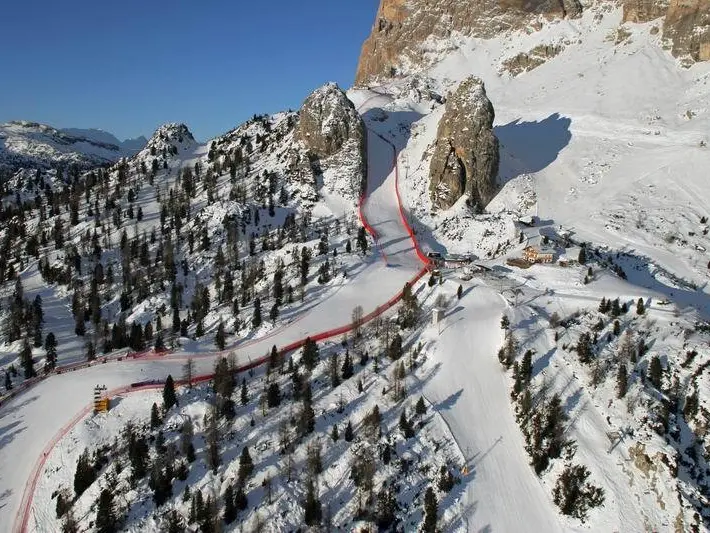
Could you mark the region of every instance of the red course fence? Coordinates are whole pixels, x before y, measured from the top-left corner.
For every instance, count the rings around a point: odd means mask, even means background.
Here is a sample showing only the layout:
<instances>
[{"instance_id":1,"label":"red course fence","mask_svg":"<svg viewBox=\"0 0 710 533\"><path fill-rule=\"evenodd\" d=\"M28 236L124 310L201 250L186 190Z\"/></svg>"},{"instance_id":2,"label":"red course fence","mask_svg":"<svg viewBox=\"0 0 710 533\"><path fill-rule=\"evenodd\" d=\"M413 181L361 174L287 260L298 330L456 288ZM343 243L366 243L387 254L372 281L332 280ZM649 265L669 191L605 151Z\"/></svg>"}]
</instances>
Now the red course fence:
<instances>
[{"instance_id":1,"label":"red course fence","mask_svg":"<svg viewBox=\"0 0 710 533\"><path fill-rule=\"evenodd\" d=\"M46 445L32 472L24 490L20 507L16 516L13 532L26 533L35 491L48 456L59 441L65 437L82 419L92 411L94 405L87 405L62 427ZM430 261L422 251L416 239L415 234L408 221L403 208L399 191L399 176L396 147L379 133L372 132L389 145L393 151L393 165L395 172L395 189L401 220L411 239L418 257L424 266L409 282L411 286L418 281L429 271ZM112 396L162 388L165 381L145 381L111 390L108 394ZM352 323L307 337L316 342L343 335L353 330L355 326ZM402 298L402 290L386 302L364 316L361 323L368 322L396 305ZM367 232L372 235L383 258L387 262L386 256L381 249L376 232L367 221L362 210L365 200L364 195L360 200L358 209L361 222ZM260 366L268 361L268 355L236 368L236 372L240 373ZM307 339L303 339L281 347L280 354L286 354L296 350L304 345ZM90 366L92 363L77 363L57 370L58 373ZM210 380L214 377L214 373L197 376L192 379L192 384L202 383ZM18 391L10 397L14 396L48 376L43 376L24 382L29 384L25 387L18 387ZM176 385L188 384L183 380L177 380ZM93 363L106 362L108 358L104 358ZM139 357L147 352L136 354L131 357ZM231 350L226 350L215 354L227 353ZM112 359L123 359L113 355ZM367 101L360 106L364 106Z\"/></svg>"}]
</instances>

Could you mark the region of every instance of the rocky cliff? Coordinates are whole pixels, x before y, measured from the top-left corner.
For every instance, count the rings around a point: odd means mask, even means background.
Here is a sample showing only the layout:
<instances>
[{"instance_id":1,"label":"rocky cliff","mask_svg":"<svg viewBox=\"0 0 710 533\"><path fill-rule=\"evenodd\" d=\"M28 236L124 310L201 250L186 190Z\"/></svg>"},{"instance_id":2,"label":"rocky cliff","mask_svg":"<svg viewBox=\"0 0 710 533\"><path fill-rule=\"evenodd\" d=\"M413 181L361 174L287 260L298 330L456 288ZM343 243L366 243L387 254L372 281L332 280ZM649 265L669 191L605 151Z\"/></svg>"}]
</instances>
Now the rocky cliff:
<instances>
[{"instance_id":1,"label":"rocky cliff","mask_svg":"<svg viewBox=\"0 0 710 533\"><path fill-rule=\"evenodd\" d=\"M315 173L323 175L323 184L329 191L357 200L366 186L366 132L364 123L353 104L335 83L330 83L313 92L305 101L299 113L299 120L294 137L305 147ZM337 167L339 176L330 175L329 170Z\"/></svg>"},{"instance_id":2,"label":"rocky cliff","mask_svg":"<svg viewBox=\"0 0 710 533\"><path fill-rule=\"evenodd\" d=\"M421 44L430 37L446 37L455 31L478 37L490 37L509 29L521 28L540 15L550 18L577 17L583 11L578 0L482 0L476 3L459 0L381 0L371 35L363 45L355 84L364 85L376 78L395 76L403 58L418 64L422 62Z\"/></svg>"},{"instance_id":3,"label":"rocky cliff","mask_svg":"<svg viewBox=\"0 0 710 533\"><path fill-rule=\"evenodd\" d=\"M426 58L422 46L428 39L446 38L454 32L487 39L506 31L530 27L541 17L549 19L562 18L575 18L581 14L582 6L578 0L482 0L475 2L460 0L381 0L371 34L363 45L357 71L356 84L365 85L376 79L396 76L407 63L422 65ZM674 56L694 61L710 60L710 0L622 0L624 7L624 22L646 22L664 16L663 33Z\"/></svg>"},{"instance_id":4,"label":"rocky cliff","mask_svg":"<svg viewBox=\"0 0 710 533\"><path fill-rule=\"evenodd\" d=\"M623 22L647 22L664 16L663 27L663 34L674 56L693 61L703 61L710 60L710 0L646 0L625 0Z\"/></svg>"},{"instance_id":5,"label":"rocky cliff","mask_svg":"<svg viewBox=\"0 0 710 533\"><path fill-rule=\"evenodd\" d=\"M499 143L492 130L495 115L493 107L487 96L483 82L475 77L470 77L462 82L458 88L447 100L445 111L439 123L436 143L430 166L430 193L433 205L441 209L446 209L452 206L462 195L467 194L471 205L478 210L482 210L495 195L495 180L498 172L499 158Z\"/></svg>"}]
</instances>

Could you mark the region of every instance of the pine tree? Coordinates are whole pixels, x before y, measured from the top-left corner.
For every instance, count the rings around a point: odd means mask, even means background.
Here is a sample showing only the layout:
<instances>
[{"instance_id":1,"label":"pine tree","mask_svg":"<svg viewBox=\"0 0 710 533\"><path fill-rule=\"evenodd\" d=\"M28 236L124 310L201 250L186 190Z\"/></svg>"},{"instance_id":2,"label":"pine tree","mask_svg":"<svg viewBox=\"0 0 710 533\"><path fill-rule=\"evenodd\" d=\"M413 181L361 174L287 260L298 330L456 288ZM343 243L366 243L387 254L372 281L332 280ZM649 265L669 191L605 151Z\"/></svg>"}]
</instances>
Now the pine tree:
<instances>
[{"instance_id":1,"label":"pine tree","mask_svg":"<svg viewBox=\"0 0 710 533\"><path fill-rule=\"evenodd\" d=\"M237 483L237 489L235 493L234 500L236 509L240 511L245 510L248 506L248 499L246 494L244 490L244 487L242 483Z\"/></svg>"},{"instance_id":2,"label":"pine tree","mask_svg":"<svg viewBox=\"0 0 710 533\"><path fill-rule=\"evenodd\" d=\"M342 375L343 380L346 380L353 376L354 371L352 359L350 355L348 349L346 351L343 364L341 369Z\"/></svg>"},{"instance_id":3,"label":"pine tree","mask_svg":"<svg viewBox=\"0 0 710 533\"><path fill-rule=\"evenodd\" d=\"M267 390L267 406L270 408L275 408L279 406L281 402L281 395L279 386L277 382L272 382L269 386Z\"/></svg>"},{"instance_id":4,"label":"pine tree","mask_svg":"<svg viewBox=\"0 0 710 533\"><path fill-rule=\"evenodd\" d=\"M76 498L80 497L83 493L96 479L96 474L93 466L90 461L89 455L87 450L84 450L78 459L73 483L74 491Z\"/></svg>"},{"instance_id":5,"label":"pine tree","mask_svg":"<svg viewBox=\"0 0 710 533\"><path fill-rule=\"evenodd\" d=\"M301 360L302 364L310 371L314 369L318 362L319 356L319 350L317 344L308 337L305 341L303 348L303 352Z\"/></svg>"},{"instance_id":6,"label":"pine tree","mask_svg":"<svg viewBox=\"0 0 710 533\"><path fill-rule=\"evenodd\" d=\"M402 339L401 335L397 332L393 337L387 351L387 355L391 360L395 361L401 358L403 354Z\"/></svg>"},{"instance_id":7,"label":"pine tree","mask_svg":"<svg viewBox=\"0 0 710 533\"><path fill-rule=\"evenodd\" d=\"M393 490L384 484L377 495L376 516L376 521L377 525L381 531L386 531L391 527L394 522L396 517L397 505L396 497Z\"/></svg>"},{"instance_id":8,"label":"pine tree","mask_svg":"<svg viewBox=\"0 0 710 533\"><path fill-rule=\"evenodd\" d=\"M252 328L258 328L262 324L261 309L261 301L258 297L254 299L254 305L252 320Z\"/></svg>"},{"instance_id":9,"label":"pine tree","mask_svg":"<svg viewBox=\"0 0 710 533\"><path fill-rule=\"evenodd\" d=\"M408 439L414 437L414 430L410 421L408 420L404 411L402 411L399 422L399 428L402 432L405 439Z\"/></svg>"},{"instance_id":10,"label":"pine tree","mask_svg":"<svg viewBox=\"0 0 710 533\"><path fill-rule=\"evenodd\" d=\"M459 285L457 291L457 299L461 300L463 293L463 289L461 285Z\"/></svg>"},{"instance_id":11,"label":"pine tree","mask_svg":"<svg viewBox=\"0 0 710 533\"><path fill-rule=\"evenodd\" d=\"M346 442L350 442L353 440L354 436L352 425L350 420L348 420L344 434L344 439Z\"/></svg>"},{"instance_id":12,"label":"pine tree","mask_svg":"<svg viewBox=\"0 0 710 533\"><path fill-rule=\"evenodd\" d=\"M592 485L586 481L590 474L589 470L581 465L568 465L559 477L553 490L553 501L560 509L562 513L579 519L584 523L589 509L603 505L605 498L603 489Z\"/></svg>"},{"instance_id":13,"label":"pine tree","mask_svg":"<svg viewBox=\"0 0 710 533\"><path fill-rule=\"evenodd\" d=\"M172 376L168 374L163 390L163 406L165 411L167 411L172 407L178 403L175 391L174 382Z\"/></svg>"},{"instance_id":14,"label":"pine tree","mask_svg":"<svg viewBox=\"0 0 710 533\"><path fill-rule=\"evenodd\" d=\"M234 503L234 490L232 485L230 484L225 491L224 497L224 507L223 518L226 524L231 524L236 519L237 515L237 510Z\"/></svg>"},{"instance_id":15,"label":"pine tree","mask_svg":"<svg viewBox=\"0 0 710 533\"><path fill-rule=\"evenodd\" d=\"M7 391L11 390L13 386L12 384L12 380L9 372L5 371L5 387Z\"/></svg>"},{"instance_id":16,"label":"pine tree","mask_svg":"<svg viewBox=\"0 0 710 533\"><path fill-rule=\"evenodd\" d=\"M20 358L22 367L23 367L25 379L29 379L35 377L36 373L34 367L34 363L32 355L32 349L28 339L25 337L20 353Z\"/></svg>"},{"instance_id":17,"label":"pine tree","mask_svg":"<svg viewBox=\"0 0 710 533\"><path fill-rule=\"evenodd\" d=\"M217 331L215 337L215 344L220 351L225 349L226 342L226 338L225 327L223 322L220 318L220 320Z\"/></svg>"},{"instance_id":18,"label":"pine tree","mask_svg":"<svg viewBox=\"0 0 710 533\"><path fill-rule=\"evenodd\" d=\"M156 429L161 425L162 421L159 414L159 410L157 404L153 402L151 409L151 419L150 423L151 429Z\"/></svg>"},{"instance_id":19,"label":"pine tree","mask_svg":"<svg viewBox=\"0 0 710 533\"><path fill-rule=\"evenodd\" d=\"M628 386L628 374L626 365L622 363L619 367L617 375L616 390L616 394L619 399L623 398L626 394Z\"/></svg>"},{"instance_id":20,"label":"pine tree","mask_svg":"<svg viewBox=\"0 0 710 533\"><path fill-rule=\"evenodd\" d=\"M245 446L242 450L239 461L238 480L242 483L246 483L249 477L252 473L254 468L253 464L252 459L249 452L248 447Z\"/></svg>"},{"instance_id":21,"label":"pine tree","mask_svg":"<svg viewBox=\"0 0 710 533\"><path fill-rule=\"evenodd\" d=\"M339 439L339 432L337 426L338 425L333 425L331 433L331 437L334 442L337 442Z\"/></svg>"},{"instance_id":22,"label":"pine tree","mask_svg":"<svg viewBox=\"0 0 710 533\"><path fill-rule=\"evenodd\" d=\"M649 380L657 390L661 390L661 381L663 369L659 356L652 356L649 366L648 375Z\"/></svg>"},{"instance_id":23,"label":"pine tree","mask_svg":"<svg viewBox=\"0 0 710 533\"><path fill-rule=\"evenodd\" d=\"M206 439L207 443L206 450L207 455L206 460L208 467L216 474L217 469L221 462L219 447L219 432L217 424L217 413L214 407L211 412L207 417Z\"/></svg>"},{"instance_id":24,"label":"pine tree","mask_svg":"<svg viewBox=\"0 0 710 533\"><path fill-rule=\"evenodd\" d=\"M438 504L435 494L432 488L428 487L425 494L424 501L424 508L425 518L422 527L422 531L425 533L436 533L437 524Z\"/></svg>"},{"instance_id":25,"label":"pine tree","mask_svg":"<svg viewBox=\"0 0 710 533\"><path fill-rule=\"evenodd\" d=\"M315 485L312 479L308 478L306 482L306 498L303 503L304 511L304 523L308 526L312 526L320 524L322 517L322 507L315 490Z\"/></svg>"},{"instance_id":26,"label":"pine tree","mask_svg":"<svg viewBox=\"0 0 710 533\"><path fill-rule=\"evenodd\" d=\"M426 412L426 406L424 400L422 396L420 396L416 404L415 409L416 414L420 416L424 415Z\"/></svg>"},{"instance_id":27,"label":"pine tree","mask_svg":"<svg viewBox=\"0 0 710 533\"><path fill-rule=\"evenodd\" d=\"M49 332L45 339L45 345L47 364L49 368L53 368L56 366L57 356L57 343L56 338L53 332Z\"/></svg>"},{"instance_id":28,"label":"pine tree","mask_svg":"<svg viewBox=\"0 0 710 533\"><path fill-rule=\"evenodd\" d=\"M637 315L642 315L645 313L645 309L644 302L642 298L637 299L637 305L636 309Z\"/></svg>"},{"instance_id":29,"label":"pine tree","mask_svg":"<svg viewBox=\"0 0 710 533\"><path fill-rule=\"evenodd\" d=\"M118 530L116 517L113 504L113 494L109 488L106 488L101 491L98 502L96 520L94 525L96 533L114 533Z\"/></svg>"},{"instance_id":30,"label":"pine tree","mask_svg":"<svg viewBox=\"0 0 710 533\"><path fill-rule=\"evenodd\" d=\"M247 390L246 381L245 379L242 379L242 383L241 387L240 398L242 405L247 405L248 401L248 394Z\"/></svg>"},{"instance_id":31,"label":"pine tree","mask_svg":"<svg viewBox=\"0 0 710 533\"><path fill-rule=\"evenodd\" d=\"M368 249L368 243L366 234L366 230L363 226L358 229L357 244L359 248L362 253L366 253Z\"/></svg>"},{"instance_id":32,"label":"pine tree","mask_svg":"<svg viewBox=\"0 0 710 533\"><path fill-rule=\"evenodd\" d=\"M330 360L330 370L329 368L331 387L336 389L340 384L340 377L338 365L338 358L336 353L332 353Z\"/></svg>"}]
</instances>

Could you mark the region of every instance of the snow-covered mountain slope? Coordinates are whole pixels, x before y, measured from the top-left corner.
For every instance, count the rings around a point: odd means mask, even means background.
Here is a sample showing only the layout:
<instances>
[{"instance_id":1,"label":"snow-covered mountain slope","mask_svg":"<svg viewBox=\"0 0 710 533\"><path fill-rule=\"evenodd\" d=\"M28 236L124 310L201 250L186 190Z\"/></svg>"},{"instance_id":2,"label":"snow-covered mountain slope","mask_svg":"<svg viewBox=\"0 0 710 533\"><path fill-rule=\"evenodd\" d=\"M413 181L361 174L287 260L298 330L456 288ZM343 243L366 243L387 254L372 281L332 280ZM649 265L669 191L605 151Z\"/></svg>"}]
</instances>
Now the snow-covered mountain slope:
<instances>
[{"instance_id":1,"label":"snow-covered mountain slope","mask_svg":"<svg viewBox=\"0 0 710 533\"><path fill-rule=\"evenodd\" d=\"M380 109L371 114L370 126L394 140L400 152L402 197L420 239L434 250L476 256L482 265L494 269L496 275L481 277L484 284L507 298L512 329L520 344L514 361L519 365L527 348L533 351L532 389L538 405L548 405L552 391L559 394L569 419L564 432L578 445L573 461L559 459L539 473L548 501L535 500L535 475L522 458L510 479L531 480L516 518L548 531L545 519L557 513L552 494L564 464L581 463L591 470L590 482L605 489L605 506L589 514L587 524L560 516L559 527L566 530L699 530L708 524L709 487L707 473L710 387L707 378L706 320L710 317L710 292L707 283L710 242L707 225L710 113L710 65L699 63L687 69L662 48L654 23L622 25L622 10L602 3L589 6L578 20L553 21L524 32L507 32L486 40L461 37L430 38L422 48L429 67L405 62L397 79L351 90L353 101L375 99ZM495 132L501 143L500 190L483 215L473 215L463 198L449 210L434 210L429 194L429 166L446 95L471 74L482 78L496 114ZM445 399L460 382L462 400L491 384L490 379L476 384L485 366L454 362L485 343L469 340L472 326L484 320L463 303L442 326L442 335L423 336L442 362L442 378L430 395ZM535 266L525 271L503 263L521 255L525 245L540 246L549 239L558 258L577 260L579 249L563 248L564 242L586 243L591 259L588 267ZM481 413L453 412L445 414L459 440L477 443L475 453L483 453L500 434L514 434L503 419L465 428L464 420L485 419L486 407ZM504 500L513 481L505 482L506 473L499 470L472 483L469 506L490 493ZM516 530L501 513L470 513L471 525ZM616 319L596 310L602 297L620 298L632 311ZM637 352L632 361L619 356L623 342L617 330L629 331ZM583 333L589 335L593 354L590 363L575 353ZM628 396L619 397L616 382L623 366L628 373ZM652 310L643 315L632 310L640 297ZM487 402L499 392L495 389L464 405ZM653 382L650 369L660 361L662 377ZM522 62L527 67L512 74L509 67ZM521 422L523 435L532 431L528 422ZM540 63L528 59L546 50ZM525 225L532 215L535 228Z\"/></svg>"},{"instance_id":2,"label":"snow-covered mountain slope","mask_svg":"<svg viewBox=\"0 0 710 533\"><path fill-rule=\"evenodd\" d=\"M66 167L73 165L84 168L112 163L126 157L131 157L145 146L146 139L142 137L120 141L110 133L93 129L56 129L50 126L26 121L15 121L0 125L0 166L15 170L19 168L50 168L58 166Z\"/></svg>"},{"instance_id":3,"label":"snow-covered mountain slope","mask_svg":"<svg viewBox=\"0 0 710 533\"><path fill-rule=\"evenodd\" d=\"M129 226L132 235L146 235L145 245L155 258L168 255L164 239L152 245L147 234L162 232L161 205L156 198L182 197L184 190L196 189L190 200L191 217L172 223L171 230L200 236L192 251L189 237L183 238L177 279L184 289L181 312L186 331L173 334L163 327L166 342L174 345L175 353L142 361L105 364L50 377L34 389L38 402L5 412L9 423L33 429L15 432L0 452L0 468L7 486L23 486L42 447L86 402L84 394L96 381L111 387L148 379L164 379L167 374L180 375L187 356L195 357L197 373L209 371L215 358L215 330L224 322L226 346L231 346L238 362L245 363L265 355L274 345L283 346L311 334L350 323L354 307L359 305L368 313L395 294L422 268L406 229L401 225L395 191L394 152L386 140L368 134L369 168L366 215L382 239L377 250L364 256L355 252L355 202L329 196L318 179L297 179L304 174L289 172L290 153L301 148L292 143L295 114L286 113L270 117L259 117L206 145L197 144L183 125L172 124L161 127L149 141L146 148L129 161L108 170L109 191L122 181L131 186L133 202L121 196L115 200L120 206L119 228L106 229L105 243L121 241L122 226ZM52 312L44 327L57 332L60 364L85 359L88 339L103 345L89 323L85 335L77 336L71 310L72 293L62 284L46 284L34 263L21 276L29 301L37 295ZM101 304L101 314L106 320L146 325L170 322L165 312L172 304L171 288L156 284L146 297L125 305L118 294ZM222 250L228 261L236 261L235 294L248 292L246 301L220 300L216 282L216 249ZM275 317L255 325L252 289L264 304L264 316L272 303L272 277L280 261L289 268L284 274L282 302ZM190 321L199 284L208 289L213 303L196 325ZM68 240L80 249L83 236L94 224L85 207L80 210L79 224L71 228ZM312 265L300 298L298 284L301 249L312 249ZM353 182L349 173L331 167L333 189L345 188ZM102 263L120 272L120 251L108 248L101 253ZM4 364L19 367L17 356L21 341L5 346ZM33 422L42 411L51 411L61 401L60 415L38 426ZM8 509L17 509L21 492L5 494L3 500ZM290 216L296 216L296 237L289 236L294 229L283 225ZM24 459L11 466L12 459L25 447ZM54 264L61 266L61 253L50 252ZM5 528L9 528L15 515L13 510L6 515ZM229 227L234 219L238 224L236 242ZM264 244L278 239L281 233L282 247ZM267 206L271 195L275 196L272 216ZM38 367L45 354L35 349ZM123 219L131 209L135 218ZM325 252L318 251L325 241ZM350 240L354 251L348 252Z\"/></svg>"},{"instance_id":4,"label":"snow-covered mountain slope","mask_svg":"<svg viewBox=\"0 0 710 533\"><path fill-rule=\"evenodd\" d=\"M501 143L500 193L487 210L492 213L537 214L540 218L554 220L579 238L626 250L661 263L679 276L702 286L706 281L707 261L703 250L710 246L701 223L708 200L703 167L710 161L710 151L706 146L710 129L709 96L710 66L701 63L687 69L657 46L652 24L624 26L624 40L616 44L621 13L602 4L576 21L561 21L544 26L539 32L505 34L490 40L456 38L430 43L427 51L439 60L433 68L419 72L414 64L410 75L398 82L370 89L381 94L389 121L381 123L399 139L400 161L406 170L403 185L404 196L417 218L433 231L434 238L452 251L466 251L485 256L487 251L478 246L475 238L458 238L470 217L455 215L457 209L433 214L427 190L430 153L443 107L429 93L444 95L470 74L482 77L496 113L495 132ZM513 77L502 66L506 59L544 44L560 45L564 50L534 70ZM513 226L507 225L503 233L514 239Z\"/></svg>"}]
</instances>

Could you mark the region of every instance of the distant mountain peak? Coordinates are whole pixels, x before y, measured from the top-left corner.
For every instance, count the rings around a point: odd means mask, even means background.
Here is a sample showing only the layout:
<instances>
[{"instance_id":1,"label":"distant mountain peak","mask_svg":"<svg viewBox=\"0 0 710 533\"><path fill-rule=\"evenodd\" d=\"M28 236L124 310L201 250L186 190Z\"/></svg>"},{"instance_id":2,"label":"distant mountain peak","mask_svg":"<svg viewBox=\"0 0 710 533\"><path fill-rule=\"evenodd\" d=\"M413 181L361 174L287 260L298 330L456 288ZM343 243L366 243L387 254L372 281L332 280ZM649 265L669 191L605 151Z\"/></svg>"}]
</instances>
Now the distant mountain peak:
<instances>
[{"instance_id":1,"label":"distant mountain peak","mask_svg":"<svg viewBox=\"0 0 710 533\"><path fill-rule=\"evenodd\" d=\"M0 125L0 167L14 169L39 167L47 168L59 165L78 165L82 169L114 162L122 158L132 156L143 148L147 142L144 137L119 141L113 134L97 129L80 129L74 128L58 129L49 125L23 120L16 120Z\"/></svg>"}]
</instances>

